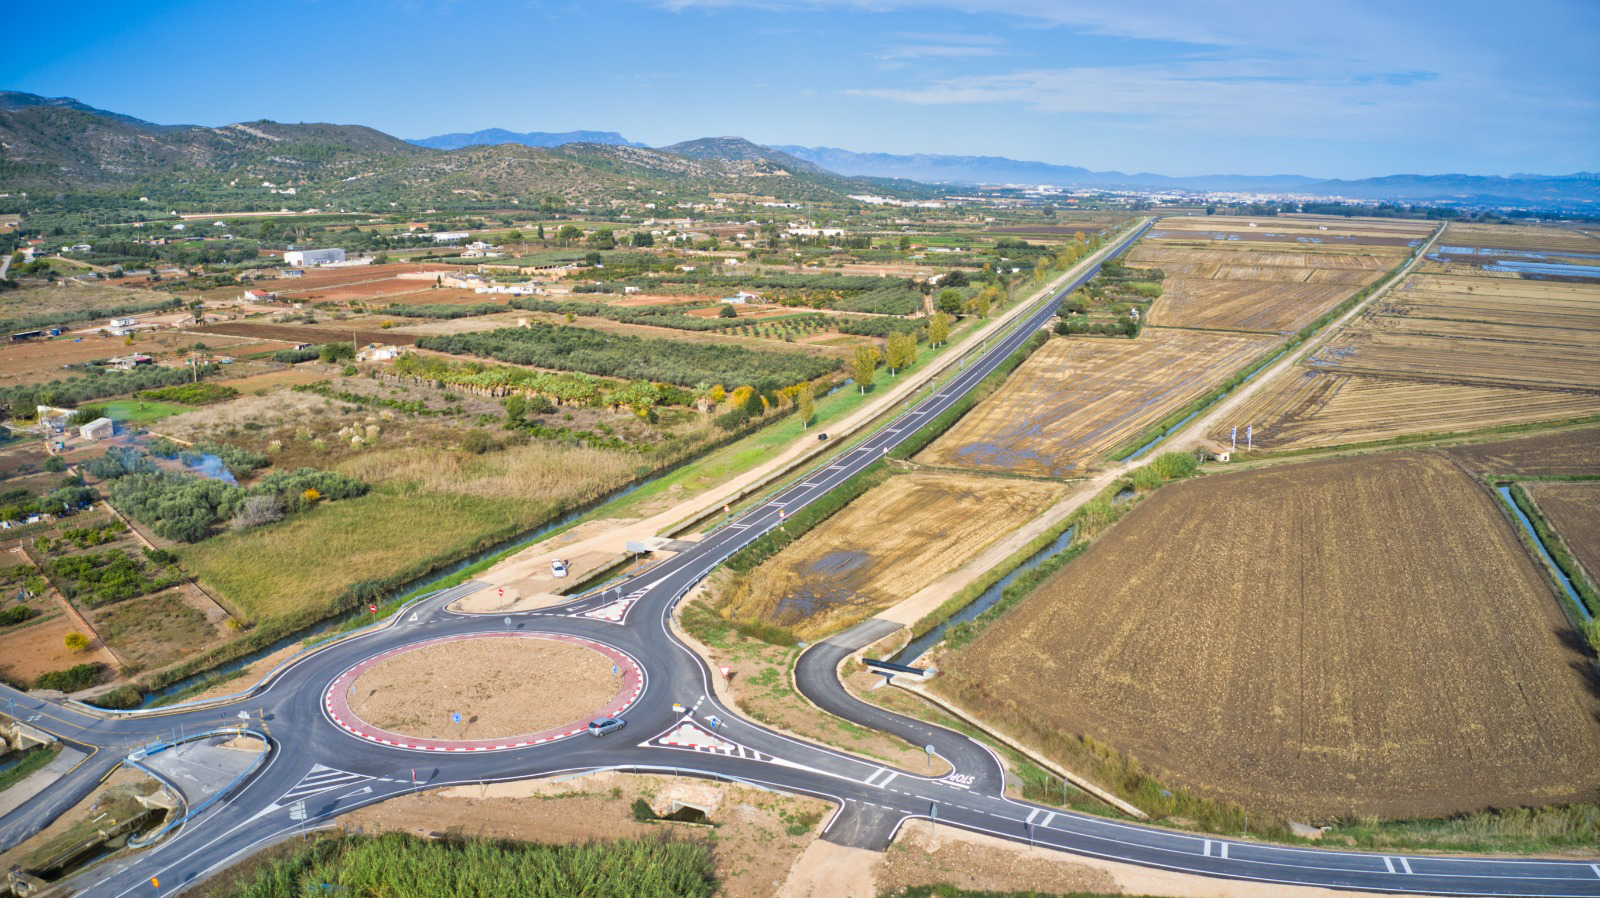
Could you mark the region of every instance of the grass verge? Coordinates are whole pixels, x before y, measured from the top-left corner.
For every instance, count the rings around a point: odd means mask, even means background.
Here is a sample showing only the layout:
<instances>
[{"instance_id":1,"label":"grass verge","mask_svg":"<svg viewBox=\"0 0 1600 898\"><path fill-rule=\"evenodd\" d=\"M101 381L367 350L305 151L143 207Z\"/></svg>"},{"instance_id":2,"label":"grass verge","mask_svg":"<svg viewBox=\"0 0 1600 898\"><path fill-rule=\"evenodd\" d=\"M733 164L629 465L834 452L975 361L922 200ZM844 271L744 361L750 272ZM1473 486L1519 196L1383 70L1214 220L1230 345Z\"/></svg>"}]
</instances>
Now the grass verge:
<instances>
[{"instance_id":1,"label":"grass verge","mask_svg":"<svg viewBox=\"0 0 1600 898\"><path fill-rule=\"evenodd\" d=\"M58 742L48 745L32 747L23 751L20 757L14 765L0 772L0 793L10 788L44 767L58 756L62 747Z\"/></svg>"}]
</instances>

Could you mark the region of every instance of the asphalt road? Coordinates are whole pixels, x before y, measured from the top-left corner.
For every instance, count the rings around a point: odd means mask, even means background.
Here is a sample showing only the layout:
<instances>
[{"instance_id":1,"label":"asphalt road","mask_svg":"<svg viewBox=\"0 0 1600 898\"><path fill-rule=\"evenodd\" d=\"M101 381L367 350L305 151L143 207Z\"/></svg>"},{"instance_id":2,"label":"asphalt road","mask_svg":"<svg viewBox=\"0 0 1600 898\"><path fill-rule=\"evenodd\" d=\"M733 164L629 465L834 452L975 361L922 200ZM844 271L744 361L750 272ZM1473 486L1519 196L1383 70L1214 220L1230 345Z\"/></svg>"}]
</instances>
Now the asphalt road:
<instances>
[{"instance_id":1,"label":"asphalt road","mask_svg":"<svg viewBox=\"0 0 1600 898\"><path fill-rule=\"evenodd\" d=\"M674 604L727 557L866 466L960 399L1053 314L1056 297L1050 297L1006 336L993 340L911 413L706 536L691 548L621 583L557 608L503 615L465 615L448 611L447 604L483 585L471 583L433 596L392 618L390 623L304 656L280 669L247 697L225 706L103 716L10 690L0 690L19 718L74 742L101 748L48 790L0 822L0 847L13 844L92 790L132 747L239 722L241 711L270 736L273 751L263 766L228 797L147 851L96 867L74 883L82 893L105 898L173 893L276 841L368 804L422 789L608 769L670 773L741 781L831 800L839 805L822 838L849 845L883 849L906 819L923 819L1067 852L1216 877L1375 891L1498 896L1600 896L1600 862L1383 855L1291 848L1175 832L1047 808L1005 798L999 760L986 748L961 735L861 703L839 687L837 661L879 635L872 621L825 641L803 655L796 675L804 692L830 712L934 748L955 770L941 779L919 776L787 737L741 718L717 701L706 664L674 636L669 621ZM328 686L361 660L423 640L507 630L578 635L632 655L646 673L641 694L625 714L628 728L603 738L580 735L540 745L494 751L423 751L364 740L335 724L323 705ZM686 726L697 731L700 748L678 745ZM1118 251L1140 235L1142 227L1119 243Z\"/></svg>"}]
</instances>

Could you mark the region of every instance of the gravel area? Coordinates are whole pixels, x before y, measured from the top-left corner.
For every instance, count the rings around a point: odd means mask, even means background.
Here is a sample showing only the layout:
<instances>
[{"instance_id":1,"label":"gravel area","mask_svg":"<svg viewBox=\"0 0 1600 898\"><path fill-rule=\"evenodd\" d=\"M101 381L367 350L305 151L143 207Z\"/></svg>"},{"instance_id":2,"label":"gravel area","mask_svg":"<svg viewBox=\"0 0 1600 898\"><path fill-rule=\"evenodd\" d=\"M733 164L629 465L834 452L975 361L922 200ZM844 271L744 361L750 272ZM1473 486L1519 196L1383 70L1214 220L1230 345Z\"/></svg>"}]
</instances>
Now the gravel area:
<instances>
[{"instance_id":1,"label":"gravel area","mask_svg":"<svg viewBox=\"0 0 1600 898\"><path fill-rule=\"evenodd\" d=\"M360 674L349 689L350 709L371 726L426 739L495 739L538 732L576 722L609 703L619 693L623 678L612 673L612 660L589 648L552 639L523 636L505 636L460 640L425 646L388 658ZM452 723L452 713L461 714L461 724Z\"/></svg>"}]
</instances>

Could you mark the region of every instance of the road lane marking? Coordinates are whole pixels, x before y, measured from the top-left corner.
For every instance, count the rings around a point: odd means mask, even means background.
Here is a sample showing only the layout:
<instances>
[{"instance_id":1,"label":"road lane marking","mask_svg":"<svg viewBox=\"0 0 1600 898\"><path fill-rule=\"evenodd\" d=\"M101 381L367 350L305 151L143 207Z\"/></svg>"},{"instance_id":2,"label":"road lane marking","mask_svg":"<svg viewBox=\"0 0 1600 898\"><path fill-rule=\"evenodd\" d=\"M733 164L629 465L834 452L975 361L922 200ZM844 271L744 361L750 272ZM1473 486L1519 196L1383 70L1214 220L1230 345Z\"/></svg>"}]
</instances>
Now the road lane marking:
<instances>
[{"instance_id":1,"label":"road lane marking","mask_svg":"<svg viewBox=\"0 0 1600 898\"><path fill-rule=\"evenodd\" d=\"M1396 859L1404 869L1404 873L1409 874L1413 872L1410 867L1407 859L1403 857L1398 857Z\"/></svg>"},{"instance_id":2,"label":"road lane marking","mask_svg":"<svg viewBox=\"0 0 1600 898\"><path fill-rule=\"evenodd\" d=\"M875 779L883 773L886 772L884 768L878 768L862 782L869 785L874 784Z\"/></svg>"},{"instance_id":3,"label":"road lane marking","mask_svg":"<svg viewBox=\"0 0 1600 898\"><path fill-rule=\"evenodd\" d=\"M1590 867L1595 873L1598 879L1600 877L1600 864L1591 864Z\"/></svg>"},{"instance_id":4,"label":"road lane marking","mask_svg":"<svg viewBox=\"0 0 1600 898\"><path fill-rule=\"evenodd\" d=\"M1383 859L1388 873L1392 874L1396 872L1391 858L1385 856Z\"/></svg>"},{"instance_id":5,"label":"road lane marking","mask_svg":"<svg viewBox=\"0 0 1600 898\"><path fill-rule=\"evenodd\" d=\"M1228 851L1229 847L1227 842L1221 842L1219 845L1219 856L1223 859L1229 859Z\"/></svg>"},{"instance_id":6,"label":"road lane marking","mask_svg":"<svg viewBox=\"0 0 1600 898\"><path fill-rule=\"evenodd\" d=\"M1203 849L1203 856L1210 857L1212 848L1212 841L1208 839L1204 840Z\"/></svg>"},{"instance_id":7,"label":"road lane marking","mask_svg":"<svg viewBox=\"0 0 1600 898\"><path fill-rule=\"evenodd\" d=\"M1033 809L1025 820L1025 823L1031 825L1036 816L1040 813L1040 809Z\"/></svg>"},{"instance_id":8,"label":"road lane marking","mask_svg":"<svg viewBox=\"0 0 1600 898\"><path fill-rule=\"evenodd\" d=\"M885 789L889 783L898 776L898 771L890 771L890 775L877 785Z\"/></svg>"},{"instance_id":9,"label":"road lane marking","mask_svg":"<svg viewBox=\"0 0 1600 898\"><path fill-rule=\"evenodd\" d=\"M1056 816L1055 812L1051 812L1047 814L1045 819L1041 825L1045 827L1049 827L1051 823Z\"/></svg>"}]
</instances>

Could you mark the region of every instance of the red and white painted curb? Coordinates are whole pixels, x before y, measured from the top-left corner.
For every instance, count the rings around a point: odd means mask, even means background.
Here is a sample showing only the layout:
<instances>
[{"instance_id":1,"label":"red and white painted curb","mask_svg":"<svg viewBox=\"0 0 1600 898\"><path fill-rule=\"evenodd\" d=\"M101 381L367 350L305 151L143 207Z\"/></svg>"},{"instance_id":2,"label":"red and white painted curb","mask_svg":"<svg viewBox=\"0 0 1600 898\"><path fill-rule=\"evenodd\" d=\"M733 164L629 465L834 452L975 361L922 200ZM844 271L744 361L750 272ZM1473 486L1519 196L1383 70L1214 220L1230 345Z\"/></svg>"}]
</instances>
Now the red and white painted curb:
<instances>
[{"instance_id":1,"label":"red and white painted curb","mask_svg":"<svg viewBox=\"0 0 1600 898\"><path fill-rule=\"evenodd\" d=\"M582 617L600 620L615 623L621 623L636 600L632 598L625 598L581 614Z\"/></svg>"},{"instance_id":2,"label":"red and white painted curb","mask_svg":"<svg viewBox=\"0 0 1600 898\"><path fill-rule=\"evenodd\" d=\"M557 633L479 633L436 638L396 648L367 659L348 669L333 681L324 696L324 711L333 723L352 735L371 742L409 750L463 753L506 750L535 746L583 733L590 719L617 716L633 704L643 692L645 681L643 670L634 658L621 650L592 640ZM396 656L428 646L458 641L493 638L543 639L579 645L598 652L612 661L623 679L622 689L611 702L579 721L563 727L507 738L480 740L437 740L405 735L381 729L362 720L350 709L347 698L350 687L359 676L373 666Z\"/></svg>"}]
</instances>

